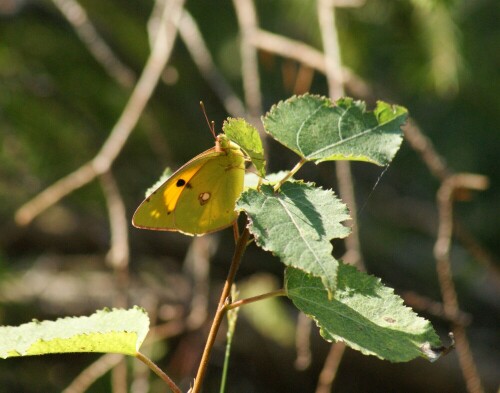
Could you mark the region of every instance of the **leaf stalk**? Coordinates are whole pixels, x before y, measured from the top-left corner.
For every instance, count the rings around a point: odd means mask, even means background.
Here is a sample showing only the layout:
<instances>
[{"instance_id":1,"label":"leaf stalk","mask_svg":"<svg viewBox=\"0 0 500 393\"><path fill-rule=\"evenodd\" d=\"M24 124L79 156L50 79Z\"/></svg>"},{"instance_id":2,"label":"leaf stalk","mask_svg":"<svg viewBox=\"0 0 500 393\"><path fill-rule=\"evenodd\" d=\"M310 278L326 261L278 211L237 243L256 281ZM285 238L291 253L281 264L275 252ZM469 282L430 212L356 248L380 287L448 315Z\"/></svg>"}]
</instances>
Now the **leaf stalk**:
<instances>
[{"instance_id":1,"label":"leaf stalk","mask_svg":"<svg viewBox=\"0 0 500 393\"><path fill-rule=\"evenodd\" d=\"M304 164L308 162L308 160L304 158L300 158L302 159L291 169L289 173L274 186L274 191L278 191L282 184L284 183L296 173Z\"/></svg>"}]
</instances>

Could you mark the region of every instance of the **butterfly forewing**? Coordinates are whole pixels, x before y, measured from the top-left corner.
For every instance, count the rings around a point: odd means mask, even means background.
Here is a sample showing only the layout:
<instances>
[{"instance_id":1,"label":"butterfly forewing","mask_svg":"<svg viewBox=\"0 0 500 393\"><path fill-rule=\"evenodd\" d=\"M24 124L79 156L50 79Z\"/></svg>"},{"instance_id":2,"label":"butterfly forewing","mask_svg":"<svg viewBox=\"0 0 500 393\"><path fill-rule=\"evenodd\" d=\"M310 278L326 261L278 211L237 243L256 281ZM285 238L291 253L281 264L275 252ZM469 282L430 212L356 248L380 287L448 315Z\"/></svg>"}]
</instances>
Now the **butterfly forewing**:
<instances>
[{"instance_id":1,"label":"butterfly forewing","mask_svg":"<svg viewBox=\"0 0 500 393\"><path fill-rule=\"evenodd\" d=\"M182 192L188 185L191 179L203 166L207 161L222 154L221 152L216 152L214 147L195 157L186 163L173 174L159 187L144 200L137 209L133 217L132 222L134 226L145 229L162 230L176 230L174 217L172 213Z\"/></svg>"},{"instance_id":2,"label":"butterfly forewing","mask_svg":"<svg viewBox=\"0 0 500 393\"><path fill-rule=\"evenodd\" d=\"M244 168L244 158L240 149L233 144L231 148L219 151L214 148L208 150L195 157L179 169L144 201L137 209L132 220L134 226L146 229L173 231L179 231L191 235L208 233L224 228L232 224L238 216L234 209L235 202L243 188Z\"/></svg>"}]
</instances>

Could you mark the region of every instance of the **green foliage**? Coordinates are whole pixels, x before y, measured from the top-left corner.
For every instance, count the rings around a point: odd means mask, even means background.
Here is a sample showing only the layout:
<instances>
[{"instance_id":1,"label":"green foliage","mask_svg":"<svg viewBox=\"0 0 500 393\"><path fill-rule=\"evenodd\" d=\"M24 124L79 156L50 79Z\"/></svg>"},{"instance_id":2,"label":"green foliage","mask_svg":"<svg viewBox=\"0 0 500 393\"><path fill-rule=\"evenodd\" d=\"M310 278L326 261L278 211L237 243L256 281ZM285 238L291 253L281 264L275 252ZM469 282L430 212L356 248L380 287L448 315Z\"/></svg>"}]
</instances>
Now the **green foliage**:
<instances>
[{"instance_id":1,"label":"green foliage","mask_svg":"<svg viewBox=\"0 0 500 393\"><path fill-rule=\"evenodd\" d=\"M394 362L408 361L420 356L433 360L423 348L441 346L439 339L428 321L418 316L409 308L403 305L403 300L393 293L393 289L383 286L379 279L358 271L353 267L340 262L338 270L337 290L333 300L328 299L327 294L320 280L304 273L297 269L290 268L286 270L285 282L288 296L299 309L314 319L320 328L321 335L328 341L342 341L352 348L358 350L367 355L372 355Z\"/></svg>"},{"instance_id":2,"label":"green foliage","mask_svg":"<svg viewBox=\"0 0 500 393\"><path fill-rule=\"evenodd\" d=\"M229 139L239 145L251 160L260 176L265 176L265 163L264 152L261 139L256 128L248 123L243 119L228 118L223 125L223 130Z\"/></svg>"},{"instance_id":3,"label":"green foliage","mask_svg":"<svg viewBox=\"0 0 500 393\"><path fill-rule=\"evenodd\" d=\"M333 103L325 97L305 95L296 96L273 107L263 119L266 132L302 157L300 161L291 171L257 180L243 192L236 204L236 210L245 212L248 218L248 228L258 246L273 253L287 266L285 283L288 296L298 308L315 320L325 340L341 340L362 353L397 362L407 361L419 356L430 358L435 355L431 348L439 345L439 340L429 322L415 315L390 288L384 287L379 280L338 261L333 257L331 240L349 236L350 229L342 223L350 218L347 207L333 192L300 180L290 180L306 161L320 162L339 159L364 161L384 166L391 162L402 141L400 126L406 121L407 112L404 108L379 102L373 112L367 112L364 103L345 98ZM54 322L34 322L16 327L0 327L0 356L5 357L68 352L116 352L134 356L148 332L149 320L143 309L100 311L89 317L59 319ZM256 128L241 119L229 119L224 124L223 129L227 137L239 145L254 164L260 177L265 176L265 162L262 144ZM233 317L233 329L236 315L235 311ZM278 314L275 307L271 312Z\"/></svg>"},{"instance_id":4,"label":"green foliage","mask_svg":"<svg viewBox=\"0 0 500 393\"><path fill-rule=\"evenodd\" d=\"M88 317L81 317L65 318L54 321L35 321L15 327L9 326L0 327L0 358L60 353L89 352L118 353L135 356L146 336L149 328L149 318L142 308L136 307L127 310L120 309L106 310L100 310Z\"/></svg>"},{"instance_id":5,"label":"green foliage","mask_svg":"<svg viewBox=\"0 0 500 393\"><path fill-rule=\"evenodd\" d=\"M414 314L391 289L385 287L376 279L338 261L332 255L331 239L348 237L351 229L341 224L350 217L347 208L332 192L301 181L282 181L288 178L288 174L273 186L266 184L245 190L237 202L237 210L244 211L248 217L248 227L258 246L273 253L286 265L286 282L287 294L297 307L315 320L320 328L322 336L328 341L341 340L356 350L395 362L407 361L419 356L434 360L434 353L428 349L440 345L439 340L430 323ZM391 162L402 141L401 126L406 120L407 112L404 108L379 102L374 112L366 112L364 103L345 98L333 104L327 98L308 95L292 98L273 107L263 119L266 132L301 156L302 160L296 168L306 161L318 162L341 159L365 161L380 165L386 165Z\"/></svg>"},{"instance_id":6,"label":"green foliage","mask_svg":"<svg viewBox=\"0 0 500 393\"><path fill-rule=\"evenodd\" d=\"M333 103L328 98L311 95L306 95L298 97L293 97L272 107L270 111L262 118L266 131L274 138L308 161L320 162L332 160L348 160L365 161L380 165L387 165L392 159L399 148L402 141L402 133L400 129L407 117L407 110L399 106L392 106L386 103L379 101L373 112L367 112L364 103L347 98L341 99Z\"/></svg>"},{"instance_id":7,"label":"green foliage","mask_svg":"<svg viewBox=\"0 0 500 393\"><path fill-rule=\"evenodd\" d=\"M276 192L270 185L263 185L259 191L251 189L244 192L237 204L237 208L244 211L248 215L250 232L254 235L257 245L279 257L285 265L295 267L321 278L326 288L331 292L335 291L338 262L332 257L332 247L330 240L334 238L345 238L351 230L340 223L349 218L346 206L336 197L332 191L314 187L311 183L287 182Z\"/></svg>"}]
</instances>

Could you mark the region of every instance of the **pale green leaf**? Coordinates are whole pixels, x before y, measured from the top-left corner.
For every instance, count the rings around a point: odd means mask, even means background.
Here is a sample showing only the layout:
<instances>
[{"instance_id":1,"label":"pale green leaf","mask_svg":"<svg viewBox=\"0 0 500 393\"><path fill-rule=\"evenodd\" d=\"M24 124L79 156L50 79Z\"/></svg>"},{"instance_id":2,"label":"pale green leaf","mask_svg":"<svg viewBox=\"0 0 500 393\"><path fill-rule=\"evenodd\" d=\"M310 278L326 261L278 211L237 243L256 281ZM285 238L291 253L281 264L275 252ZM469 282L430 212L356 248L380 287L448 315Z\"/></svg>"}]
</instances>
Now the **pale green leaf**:
<instances>
[{"instance_id":1,"label":"pale green leaf","mask_svg":"<svg viewBox=\"0 0 500 393\"><path fill-rule=\"evenodd\" d=\"M388 165L399 148L402 141L402 133L400 127L405 123L407 116L407 110L402 107L379 101L373 112L367 112L364 103L347 98L341 99L333 104L328 98L306 94L302 96L295 96L274 106L263 118L265 130L277 140L295 152L308 161L320 162L330 160L348 160L365 161L380 165Z\"/></svg>"},{"instance_id":2,"label":"pale green leaf","mask_svg":"<svg viewBox=\"0 0 500 393\"><path fill-rule=\"evenodd\" d=\"M223 125L223 130L229 139L239 145L250 159L261 177L265 176L265 161L262 143L257 129L243 119L239 118L228 118Z\"/></svg>"},{"instance_id":3,"label":"pale green leaf","mask_svg":"<svg viewBox=\"0 0 500 393\"><path fill-rule=\"evenodd\" d=\"M289 171L279 171L279 172L268 174L263 178L252 172L245 173L244 184L244 189L253 188L257 188L261 184L265 184L274 185L280 181L288 175Z\"/></svg>"},{"instance_id":4,"label":"pale green leaf","mask_svg":"<svg viewBox=\"0 0 500 393\"><path fill-rule=\"evenodd\" d=\"M283 184L279 190L275 192L272 186L263 185L259 191L252 189L245 191L237 202L237 209L245 211L249 219L249 229L258 245L278 256L285 265L292 266L321 278L326 288L331 292L335 292L337 263L332 254L332 247L330 240L334 238L345 238L351 230L340 223L350 218L346 206L334 195L333 191L314 187L312 184L288 181Z\"/></svg>"},{"instance_id":5,"label":"pale green leaf","mask_svg":"<svg viewBox=\"0 0 500 393\"><path fill-rule=\"evenodd\" d=\"M135 356L146 336L149 328L149 319L143 308L135 307L131 309L100 310L88 317L70 317L59 319L55 321L35 321L17 326L0 326L0 358L58 353L87 352L118 353Z\"/></svg>"},{"instance_id":6,"label":"pale green leaf","mask_svg":"<svg viewBox=\"0 0 500 393\"><path fill-rule=\"evenodd\" d=\"M379 279L359 271L349 265L339 262L337 288L333 300L329 300L325 289L321 281L296 269L287 268L285 282L288 296L299 309L315 320L320 329L321 335L328 341L342 341L352 348L358 350L367 355L372 355L394 362L408 361L420 356L432 360L436 360L428 354L434 352L427 349L442 345L430 322L420 317L409 308L403 305L403 300L393 293L393 289L383 286Z\"/></svg>"}]
</instances>

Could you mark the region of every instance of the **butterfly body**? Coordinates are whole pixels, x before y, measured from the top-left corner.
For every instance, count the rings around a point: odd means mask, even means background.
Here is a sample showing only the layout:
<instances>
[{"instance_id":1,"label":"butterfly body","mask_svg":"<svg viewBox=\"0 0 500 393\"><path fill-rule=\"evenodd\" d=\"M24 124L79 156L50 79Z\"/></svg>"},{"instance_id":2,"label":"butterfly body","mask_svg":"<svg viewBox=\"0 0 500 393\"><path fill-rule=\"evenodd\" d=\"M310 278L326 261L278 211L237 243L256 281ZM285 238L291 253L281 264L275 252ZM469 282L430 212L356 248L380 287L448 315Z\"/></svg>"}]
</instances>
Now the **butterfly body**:
<instances>
[{"instance_id":1,"label":"butterfly body","mask_svg":"<svg viewBox=\"0 0 500 393\"><path fill-rule=\"evenodd\" d=\"M169 231L177 231L190 235L200 235L219 230L232 225L239 215L234 211L235 203L243 189L245 166L245 159L242 151L238 145L228 140L224 134L219 134L216 140L216 146L200 154L189 161L179 169L145 199L137 209L132 220L133 225L140 228Z\"/></svg>"}]
</instances>

